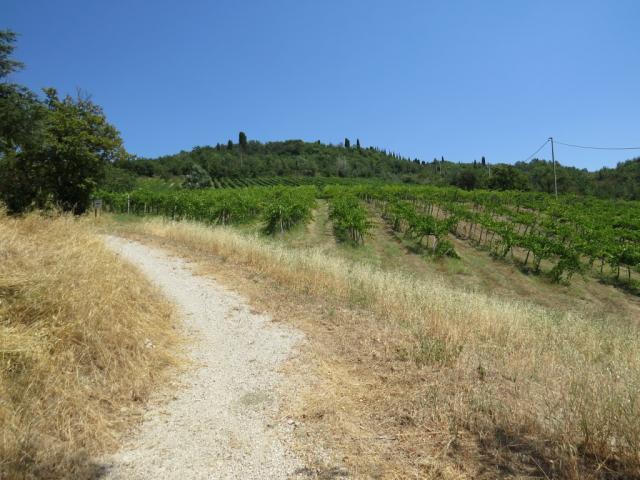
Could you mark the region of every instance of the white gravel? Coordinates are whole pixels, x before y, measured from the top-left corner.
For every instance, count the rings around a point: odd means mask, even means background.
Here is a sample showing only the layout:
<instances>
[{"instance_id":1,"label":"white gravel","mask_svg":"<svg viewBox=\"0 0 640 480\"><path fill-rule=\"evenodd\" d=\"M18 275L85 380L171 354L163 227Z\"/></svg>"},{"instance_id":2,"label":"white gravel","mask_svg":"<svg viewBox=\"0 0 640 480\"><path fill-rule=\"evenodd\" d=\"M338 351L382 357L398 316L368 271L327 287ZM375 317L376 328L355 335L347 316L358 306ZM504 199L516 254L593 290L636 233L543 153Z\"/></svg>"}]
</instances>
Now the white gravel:
<instances>
[{"instance_id":1,"label":"white gravel","mask_svg":"<svg viewBox=\"0 0 640 480\"><path fill-rule=\"evenodd\" d=\"M108 246L137 267L175 303L183 316L187 335L191 337L189 353L195 365L181 380L184 386L174 393L173 399L149 410L141 427L120 451L105 462L105 479L281 479L294 477L302 465L287 447L295 424L284 418L278 418L278 391L285 381L278 368L294 351L295 345L303 339L300 333L271 322L269 317L252 313L244 300L213 281L193 274L185 261L174 257L161 250L109 235L105 240Z\"/></svg>"}]
</instances>

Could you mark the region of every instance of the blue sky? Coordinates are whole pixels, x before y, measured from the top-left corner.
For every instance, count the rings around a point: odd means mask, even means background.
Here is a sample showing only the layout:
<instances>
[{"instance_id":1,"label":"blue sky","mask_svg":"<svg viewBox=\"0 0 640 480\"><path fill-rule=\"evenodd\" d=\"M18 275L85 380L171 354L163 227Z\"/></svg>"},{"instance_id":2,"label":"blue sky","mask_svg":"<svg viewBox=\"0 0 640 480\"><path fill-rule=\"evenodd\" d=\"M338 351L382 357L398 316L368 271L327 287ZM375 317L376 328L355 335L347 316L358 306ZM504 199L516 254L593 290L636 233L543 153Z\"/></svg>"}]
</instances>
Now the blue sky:
<instances>
[{"instance_id":1,"label":"blue sky","mask_svg":"<svg viewBox=\"0 0 640 480\"><path fill-rule=\"evenodd\" d=\"M640 6L638 0L594 1L378 1L374 0L168 1L3 0L0 28L10 28L21 34L15 56L28 66L12 79L36 90L49 85L71 94L79 87L90 93L120 130L128 151L143 156L153 156L232 139L243 129L250 138L264 141L294 138L336 143L347 137L425 160L443 156L454 161L472 161L484 155L490 163L523 161L550 135L563 142L607 146L640 146L640 38L637 34ZM558 146L556 154L560 163L593 169L639 155L640 151L587 151ZM551 156L547 148L539 156Z\"/></svg>"}]
</instances>

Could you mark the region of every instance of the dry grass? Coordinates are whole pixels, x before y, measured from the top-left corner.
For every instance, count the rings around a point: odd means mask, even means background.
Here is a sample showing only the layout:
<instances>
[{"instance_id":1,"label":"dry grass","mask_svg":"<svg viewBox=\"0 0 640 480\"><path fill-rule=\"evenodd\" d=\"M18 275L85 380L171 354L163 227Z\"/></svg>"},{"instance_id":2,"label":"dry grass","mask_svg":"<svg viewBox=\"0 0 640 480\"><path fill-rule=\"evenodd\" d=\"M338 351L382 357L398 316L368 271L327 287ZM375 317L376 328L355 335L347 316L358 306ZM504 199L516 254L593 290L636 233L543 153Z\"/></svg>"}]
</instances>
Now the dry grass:
<instances>
[{"instance_id":1,"label":"dry grass","mask_svg":"<svg viewBox=\"0 0 640 480\"><path fill-rule=\"evenodd\" d=\"M316 317L332 327L312 337L324 343L319 347L342 362L324 372L327 390L320 393L322 404L306 412L329 411L342 430L341 438L333 438L349 455L346 464L363 475L390 478L637 478L640 474L640 406L638 395L640 384L640 340L636 327L622 323L604 323L569 312L554 312L530 305L448 287L437 280L416 279L401 272L385 271L331 257L317 250L293 250L255 236L224 228L209 228L195 224L148 220L127 226L128 230L169 240L188 248L213 254L241 265L285 288L287 294L335 305L336 311Z\"/></svg>"},{"instance_id":2,"label":"dry grass","mask_svg":"<svg viewBox=\"0 0 640 480\"><path fill-rule=\"evenodd\" d=\"M91 478L99 468L91 459L115 447L118 435L137 417L152 388L176 361L171 352L176 339L172 309L138 273L107 250L99 239L75 219L68 217L46 218L34 214L20 219L6 217L0 213L0 426L2 433L0 445L0 478Z\"/></svg>"}]
</instances>

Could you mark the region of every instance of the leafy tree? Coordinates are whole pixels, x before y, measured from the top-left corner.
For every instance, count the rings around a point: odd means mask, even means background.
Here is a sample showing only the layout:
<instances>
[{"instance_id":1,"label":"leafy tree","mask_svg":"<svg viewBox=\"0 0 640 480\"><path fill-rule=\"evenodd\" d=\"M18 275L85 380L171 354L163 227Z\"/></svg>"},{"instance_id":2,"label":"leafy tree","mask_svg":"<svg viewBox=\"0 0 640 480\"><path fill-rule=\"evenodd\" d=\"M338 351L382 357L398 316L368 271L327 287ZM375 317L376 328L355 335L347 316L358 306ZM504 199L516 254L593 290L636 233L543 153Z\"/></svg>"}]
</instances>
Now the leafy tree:
<instances>
[{"instance_id":1,"label":"leafy tree","mask_svg":"<svg viewBox=\"0 0 640 480\"><path fill-rule=\"evenodd\" d=\"M22 63L11 59L10 56L15 48L14 43L17 35L13 32L8 30L0 30L0 159L9 156L34 144L42 141L40 137L42 122L45 113L43 108L34 94L26 88L22 86L6 82L6 78L13 72L23 67Z\"/></svg>"},{"instance_id":2,"label":"leafy tree","mask_svg":"<svg viewBox=\"0 0 640 480\"><path fill-rule=\"evenodd\" d=\"M234 150L233 149L233 143L231 139L229 139L227 145L227 149L230 151Z\"/></svg>"},{"instance_id":3,"label":"leafy tree","mask_svg":"<svg viewBox=\"0 0 640 480\"><path fill-rule=\"evenodd\" d=\"M245 132L240 131L242 132L239 132L239 140L238 142L241 149L246 149L247 143L247 137L245 133Z\"/></svg>"},{"instance_id":4,"label":"leafy tree","mask_svg":"<svg viewBox=\"0 0 640 480\"><path fill-rule=\"evenodd\" d=\"M0 33L0 188L0 199L6 204L10 211L20 210L22 206L31 204L38 189L39 176L37 171L27 171L21 168L24 162L23 158L37 145L42 142L42 122L47 110L42 106L35 95L25 87L7 82L6 77L13 72L23 67L22 63L10 58L14 50L14 43L16 39L16 33L3 29Z\"/></svg>"},{"instance_id":5,"label":"leafy tree","mask_svg":"<svg viewBox=\"0 0 640 480\"><path fill-rule=\"evenodd\" d=\"M0 30L0 78L5 78L11 73L24 67L24 65L20 62L11 58L10 58L15 48L14 44L18 35L10 30Z\"/></svg>"},{"instance_id":6,"label":"leafy tree","mask_svg":"<svg viewBox=\"0 0 640 480\"><path fill-rule=\"evenodd\" d=\"M210 176L204 168L199 165L194 163L186 175L183 185L184 188L194 189L211 187L213 185L212 180Z\"/></svg>"},{"instance_id":7,"label":"leafy tree","mask_svg":"<svg viewBox=\"0 0 640 480\"><path fill-rule=\"evenodd\" d=\"M454 179L453 184L463 189L467 190L471 190L477 188L478 184L478 178L475 172L472 170L465 169L457 173Z\"/></svg>"},{"instance_id":8,"label":"leafy tree","mask_svg":"<svg viewBox=\"0 0 640 480\"><path fill-rule=\"evenodd\" d=\"M526 176L512 166L508 165L496 165L493 169L491 178L489 180L489 186L491 189L504 190L528 190L528 184Z\"/></svg>"},{"instance_id":9,"label":"leafy tree","mask_svg":"<svg viewBox=\"0 0 640 480\"><path fill-rule=\"evenodd\" d=\"M137 177L129 171L122 168L117 168L112 165L107 165L104 178L100 185L101 189L112 192L128 192L137 187Z\"/></svg>"},{"instance_id":10,"label":"leafy tree","mask_svg":"<svg viewBox=\"0 0 640 480\"><path fill-rule=\"evenodd\" d=\"M361 150L361 146L359 138L357 139L356 140L356 147L359 152Z\"/></svg>"},{"instance_id":11,"label":"leafy tree","mask_svg":"<svg viewBox=\"0 0 640 480\"><path fill-rule=\"evenodd\" d=\"M482 156L481 161L482 166L485 166L486 164L486 160L484 156Z\"/></svg>"},{"instance_id":12,"label":"leafy tree","mask_svg":"<svg viewBox=\"0 0 640 480\"><path fill-rule=\"evenodd\" d=\"M88 98L79 96L75 99L69 96L60 100L55 89L45 89L48 112L46 143L37 158L43 170L45 187L51 193L56 204L65 210L70 210L80 214L88 207L92 191L104 176L106 166L126 156L119 133L115 127L108 123L101 108Z\"/></svg>"},{"instance_id":13,"label":"leafy tree","mask_svg":"<svg viewBox=\"0 0 640 480\"><path fill-rule=\"evenodd\" d=\"M43 126L46 115L46 110L34 93L21 86L4 83L0 83L0 158L10 155L42 143Z\"/></svg>"},{"instance_id":14,"label":"leafy tree","mask_svg":"<svg viewBox=\"0 0 640 480\"><path fill-rule=\"evenodd\" d=\"M348 149L350 148L350 140L347 138L345 138L344 143L344 147Z\"/></svg>"},{"instance_id":15,"label":"leafy tree","mask_svg":"<svg viewBox=\"0 0 640 480\"><path fill-rule=\"evenodd\" d=\"M104 178L107 165L126 156L118 131L108 123L100 107L87 98L79 97L75 99L68 96L60 100L55 89L45 89L46 98L44 105L46 110L41 144L33 145L6 158L0 168L0 193L11 211L18 212L33 207L41 208L51 203L66 211L72 211L77 214L84 212L89 205L93 191Z\"/></svg>"},{"instance_id":16,"label":"leafy tree","mask_svg":"<svg viewBox=\"0 0 640 480\"><path fill-rule=\"evenodd\" d=\"M23 65L10 58L16 37L15 33L6 30L0 32L0 133L0 196L11 212L20 212L32 207L43 207L51 202L62 209L81 213L87 208L93 191L104 178L107 165L126 156L117 130L108 123L100 107L84 97L60 99L54 89L45 89L46 98L43 102L25 87L5 82L5 77Z\"/></svg>"}]
</instances>

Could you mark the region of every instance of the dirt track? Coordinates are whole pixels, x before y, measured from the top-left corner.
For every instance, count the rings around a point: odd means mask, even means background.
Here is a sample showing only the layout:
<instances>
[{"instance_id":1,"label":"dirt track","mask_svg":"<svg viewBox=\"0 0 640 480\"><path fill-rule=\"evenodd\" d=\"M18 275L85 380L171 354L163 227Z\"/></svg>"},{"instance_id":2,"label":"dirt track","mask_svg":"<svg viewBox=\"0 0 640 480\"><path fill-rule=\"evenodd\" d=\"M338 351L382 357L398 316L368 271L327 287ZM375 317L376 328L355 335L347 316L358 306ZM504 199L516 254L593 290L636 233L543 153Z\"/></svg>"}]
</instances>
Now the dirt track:
<instances>
[{"instance_id":1,"label":"dirt track","mask_svg":"<svg viewBox=\"0 0 640 480\"><path fill-rule=\"evenodd\" d=\"M137 267L163 291L177 306L184 319L184 327L189 338L188 353L195 366L180 379L184 385L172 394L172 400L160 402L148 412L141 427L118 453L105 462L106 479L266 479L291 478L302 466L287 447L293 426L286 419L278 418L278 391L287 380L278 372L282 362L292 355L302 336L291 329L271 323L268 317L252 313L244 300L211 280L194 275L185 262L162 251L139 243L111 236L106 238L107 245Z\"/></svg>"}]
</instances>

